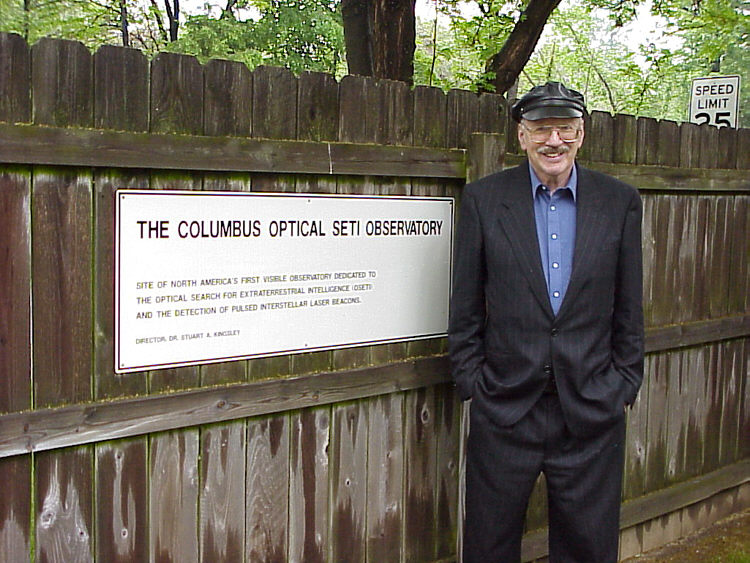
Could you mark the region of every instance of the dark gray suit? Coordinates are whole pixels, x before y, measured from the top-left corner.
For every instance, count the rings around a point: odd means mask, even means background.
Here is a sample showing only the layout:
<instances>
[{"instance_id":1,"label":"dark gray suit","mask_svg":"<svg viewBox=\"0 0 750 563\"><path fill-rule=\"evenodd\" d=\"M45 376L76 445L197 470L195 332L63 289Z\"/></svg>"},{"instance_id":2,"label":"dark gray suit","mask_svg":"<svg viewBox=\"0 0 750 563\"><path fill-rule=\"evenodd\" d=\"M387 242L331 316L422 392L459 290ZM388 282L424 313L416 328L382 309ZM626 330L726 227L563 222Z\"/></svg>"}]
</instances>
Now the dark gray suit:
<instances>
[{"instance_id":1,"label":"dark gray suit","mask_svg":"<svg viewBox=\"0 0 750 563\"><path fill-rule=\"evenodd\" d=\"M538 417L560 416L559 435L553 439L564 462L577 456L583 464L583 448L596 458L608 453L605 443L616 445L601 471L612 473L610 481L621 475L624 405L634 402L643 377L643 333L641 239L641 200L635 189L611 177L578 166L575 251L570 281L560 310L555 317L549 301L536 232L528 165L524 165L486 177L465 187L456 237L449 342L453 376L461 399L472 398L472 425L468 456L469 481L467 495L467 539L480 534L468 527L502 525L505 500L513 491L503 490L494 468L512 456L517 457L533 450L516 434L537 432L523 426ZM605 509L594 509L589 520L614 519L611 497ZM528 479L509 485L520 494L515 511L523 509ZM546 473L549 485L552 470L530 453L528 464ZM554 379L558 395L547 406L543 405L550 378ZM557 560L582 561L602 555L566 555ZM495 441L502 440L514 432L513 447L506 444L493 451ZM552 551L555 520L550 496L550 545ZM482 479L472 481L472 464L481 466ZM592 483L593 491L580 490L572 495L596 494L602 483ZM500 504L477 512L471 503ZM573 499L571 511L580 512L579 499ZM569 518L563 506L557 520ZM537 408L547 409L551 414L531 412ZM472 442L482 449L472 453ZM589 475L581 479L608 479ZM536 436L541 443L552 437ZM525 471L515 467L512 474ZM583 506L597 502L594 497ZM495 511L500 521L491 519Z\"/></svg>"}]
</instances>

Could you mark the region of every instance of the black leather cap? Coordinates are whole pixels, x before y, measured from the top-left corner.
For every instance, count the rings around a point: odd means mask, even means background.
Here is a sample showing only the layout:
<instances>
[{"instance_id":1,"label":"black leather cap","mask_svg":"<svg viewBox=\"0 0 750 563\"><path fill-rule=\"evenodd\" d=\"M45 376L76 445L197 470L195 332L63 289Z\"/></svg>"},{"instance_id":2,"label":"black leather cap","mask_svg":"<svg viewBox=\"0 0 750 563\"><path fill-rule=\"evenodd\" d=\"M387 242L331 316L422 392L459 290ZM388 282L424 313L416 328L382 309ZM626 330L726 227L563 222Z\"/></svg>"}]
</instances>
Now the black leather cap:
<instances>
[{"instance_id":1,"label":"black leather cap","mask_svg":"<svg viewBox=\"0 0 750 563\"><path fill-rule=\"evenodd\" d=\"M569 118L582 117L587 114L583 95L575 90L569 89L560 83L552 81L533 88L512 106L511 111L512 118L519 123L521 119L534 120L549 118Z\"/></svg>"}]
</instances>

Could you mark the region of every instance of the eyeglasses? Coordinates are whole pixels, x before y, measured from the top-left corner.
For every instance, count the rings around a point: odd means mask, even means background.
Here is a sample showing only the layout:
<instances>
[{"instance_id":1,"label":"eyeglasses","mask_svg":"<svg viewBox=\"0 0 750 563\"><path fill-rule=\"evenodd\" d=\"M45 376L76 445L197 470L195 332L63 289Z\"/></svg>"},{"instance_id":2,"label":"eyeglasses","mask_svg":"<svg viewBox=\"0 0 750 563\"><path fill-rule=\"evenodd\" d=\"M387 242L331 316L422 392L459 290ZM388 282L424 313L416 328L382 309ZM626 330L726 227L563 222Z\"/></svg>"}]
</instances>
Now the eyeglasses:
<instances>
[{"instance_id":1,"label":"eyeglasses","mask_svg":"<svg viewBox=\"0 0 750 563\"><path fill-rule=\"evenodd\" d=\"M551 137L553 131L557 131L560 140L566 143L572 143L580 139L581 129L570 125L557 126L543 126L532 128L523 123L522 126L528 131L530 140L535 143L539 144L544 143Z\"/></svg>"}]
</instances>

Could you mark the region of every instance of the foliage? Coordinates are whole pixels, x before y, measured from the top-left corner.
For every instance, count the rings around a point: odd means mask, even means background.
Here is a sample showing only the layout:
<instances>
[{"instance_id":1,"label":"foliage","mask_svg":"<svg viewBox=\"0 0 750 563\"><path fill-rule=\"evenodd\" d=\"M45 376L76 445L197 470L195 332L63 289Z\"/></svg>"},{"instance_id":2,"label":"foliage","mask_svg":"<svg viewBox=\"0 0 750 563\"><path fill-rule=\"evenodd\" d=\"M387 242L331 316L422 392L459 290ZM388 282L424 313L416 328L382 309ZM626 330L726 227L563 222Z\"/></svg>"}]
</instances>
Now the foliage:
<instances>
[{"instance_id":1,"label":"foliage","mask_svg":"<svg viewBox=\"0 0 750 563\"><path fill-rule=\"evenodd\" d=\"M219 18L206 14L190 16L184 24L181 38L169 45L169 50L198 56L202 60L213 58L226 58L243 62L252 68L260 64L287 67L297 73L307 70L320 71L336 74L340 71L343 59L344 43L343 30L338 5L330 0L269 0L253 4L260 16L256 18L239 19L232 13L224 12Z\"/></svg>"}]
</instances>

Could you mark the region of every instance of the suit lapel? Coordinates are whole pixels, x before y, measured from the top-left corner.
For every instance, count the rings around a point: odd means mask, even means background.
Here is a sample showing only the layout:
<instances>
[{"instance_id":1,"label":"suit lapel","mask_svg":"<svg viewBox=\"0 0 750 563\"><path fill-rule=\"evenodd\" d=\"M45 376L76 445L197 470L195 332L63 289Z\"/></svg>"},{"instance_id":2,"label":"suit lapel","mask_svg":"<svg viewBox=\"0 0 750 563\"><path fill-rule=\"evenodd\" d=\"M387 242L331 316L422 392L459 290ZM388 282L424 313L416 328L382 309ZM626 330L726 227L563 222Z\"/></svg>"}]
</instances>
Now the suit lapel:
<instances>
[{"instance_id":1,"label":"suit lapel","mask_svg":"<svg viewBox=\"0 0 750 563\"><path fill-rule=\"evenodd\" d=\"M585 169L578 167L578 180L576 210L576 236L571 276L561 308L558 312L558 317L563 314L571 306L586 277L591 257L597 242L603 237L606 224L606 213L605 204L592 178Z\"/></svg>"},{"instance_id":2,"label":"suit lapel","mask_svg":"<svg viewBox=\"0 0 750 563\"><path fill-rule=\"evenodd\" d=\"M549 300L546 283L542 267L534 213L528 164L523 164L513 170L513 175L501 195L497 212L498 221L507 238L535 296L544 310L550 317L554 316Z\"/></svg>"}]
</instances>

